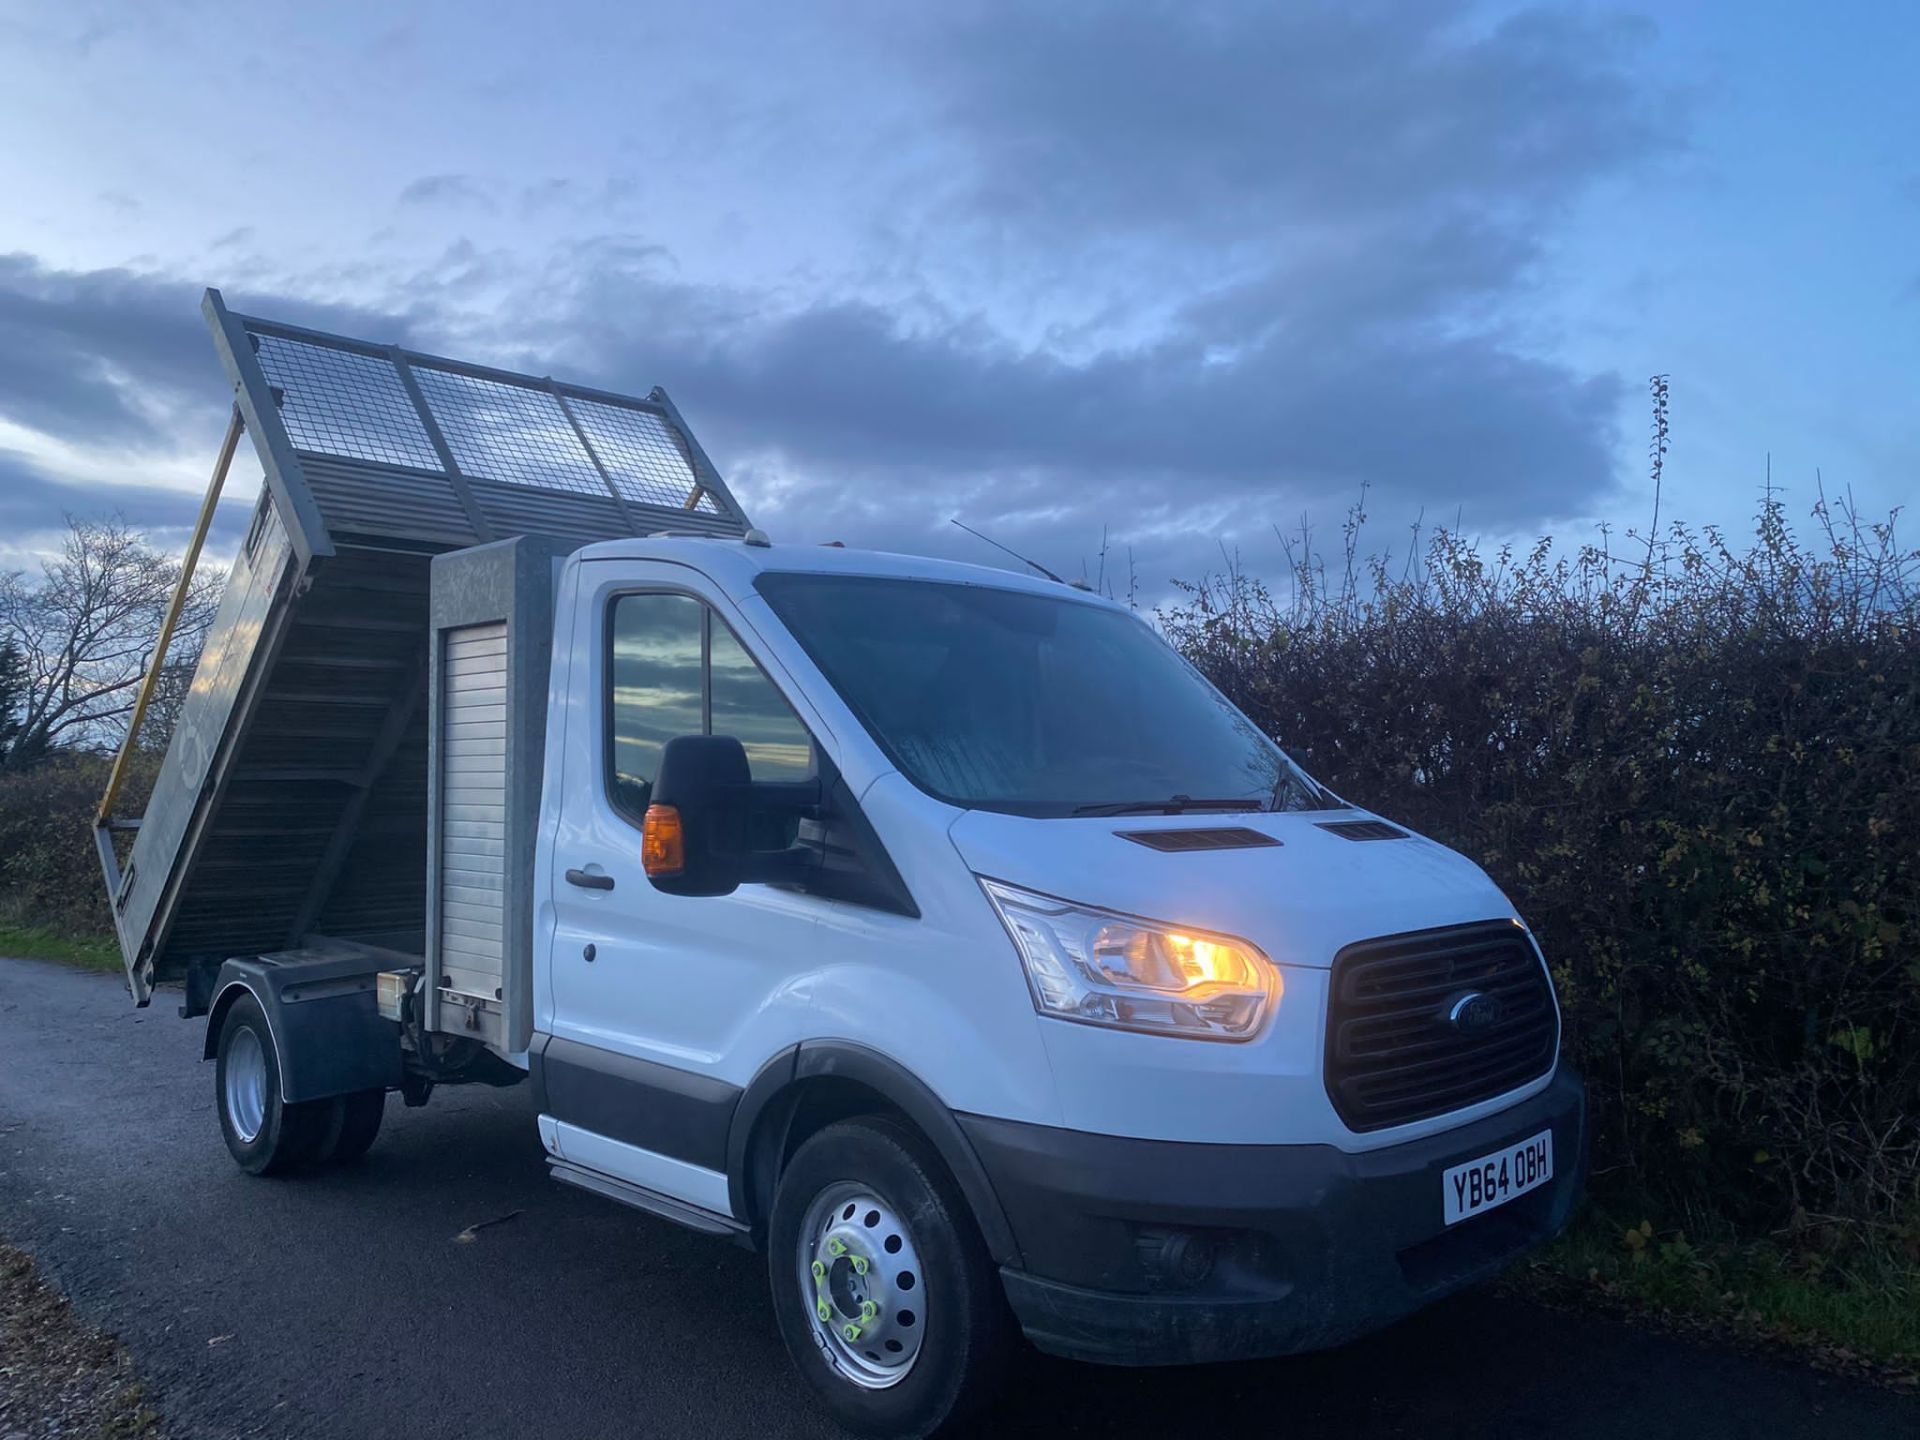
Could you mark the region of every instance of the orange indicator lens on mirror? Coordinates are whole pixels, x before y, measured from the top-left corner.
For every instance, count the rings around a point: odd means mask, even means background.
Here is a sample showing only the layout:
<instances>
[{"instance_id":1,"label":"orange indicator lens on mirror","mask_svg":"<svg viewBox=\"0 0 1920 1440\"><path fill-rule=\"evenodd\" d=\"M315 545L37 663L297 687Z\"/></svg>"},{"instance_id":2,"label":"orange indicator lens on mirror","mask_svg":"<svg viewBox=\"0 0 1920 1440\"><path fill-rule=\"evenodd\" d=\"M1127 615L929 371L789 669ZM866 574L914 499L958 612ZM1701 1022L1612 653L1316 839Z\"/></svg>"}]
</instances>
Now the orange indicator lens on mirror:
<instances>
[{"instance_id":1,"label":"orange indicator lens on mirror","mask_svg":"<svg viewBox=\"0 0 1920 1440\"><path fill-rule=\"evenodd\" d=\"M685 864L684 835L682 821L677 809L671 805L652 804L645 813L642 832L642 860L645 873L650 876L666 876L681 873Z\"/></svg>"}]
</instances>

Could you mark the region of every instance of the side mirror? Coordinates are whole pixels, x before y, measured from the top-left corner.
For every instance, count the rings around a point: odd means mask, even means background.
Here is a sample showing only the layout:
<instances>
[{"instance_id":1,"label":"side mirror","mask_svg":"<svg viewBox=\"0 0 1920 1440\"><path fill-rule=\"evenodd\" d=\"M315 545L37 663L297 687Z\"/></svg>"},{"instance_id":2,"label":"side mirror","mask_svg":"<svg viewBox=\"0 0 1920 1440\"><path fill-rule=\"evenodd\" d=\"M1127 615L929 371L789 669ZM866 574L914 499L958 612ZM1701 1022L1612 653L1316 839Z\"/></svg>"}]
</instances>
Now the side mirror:
<instances>
[{"instance_id":1,"label":"side mirror","mask_svg":"<svg viewBox=\"0 0 1920 1440\"><path fill-rule=\"evenodd\" d=\"M744 747L735 736L685 735L666 742L643 825L642 864L656 890L686 896L718 896L732 893L745 878L751 775Z\"/></svg>"},{"instance_id":2,"label":"side mirror","mask_svg":"<svg viewBox=\"0 0 1920 1440\"><path fill-rule=\"evenodd\" d=\"M722 896L749 882L802 882L819 861L815 850L802 846L768 850L754 848L755 835L769 829L789 832L795 817L820 814L823 790L818 778L802 782L753 782L743 744L727 735L683 735L666 742L641 833L643 867L656 890L682 896Z\"/></svg>"}]
</instances>

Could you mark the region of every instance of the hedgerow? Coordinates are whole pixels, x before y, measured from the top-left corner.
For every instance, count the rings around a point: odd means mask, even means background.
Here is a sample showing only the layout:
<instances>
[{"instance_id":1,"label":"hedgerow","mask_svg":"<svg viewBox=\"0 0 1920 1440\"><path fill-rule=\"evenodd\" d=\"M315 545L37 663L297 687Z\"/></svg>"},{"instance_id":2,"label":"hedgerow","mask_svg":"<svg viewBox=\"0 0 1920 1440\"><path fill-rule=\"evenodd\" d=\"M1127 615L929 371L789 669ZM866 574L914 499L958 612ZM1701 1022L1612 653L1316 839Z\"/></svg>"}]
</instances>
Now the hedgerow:
<instances>
[{"instance_id":1,"label":"hedgerow","mask_svg":"<svg viewBox=\"0 0 1920 1440\"><path fill-rule=\"evenodd\" d=\"M0 772L0 922L43 927L66 934L111 937L113 928L91 823L106 781L111 761L87 751L57 750L28 769ZM137 814L151 783L154 766L149 757L139 756L132 765L124 792L127 807Z\"/></svg>"},{"instance_id":2,"label":"hedgerow","mask_svg":"<svg viewBox=\"0 0 1920 1440\"><path fill-rule=\"evenodd\" d=\"M1770 491L1751 539L1736 546L1716 530L1668 526L1618 552L1609 536L1566 556L1544 541L1521 555L1439 531L1398 563L1360 558L1358 507L1333 567L1299 545L1279 593L1236 571L1192 585L1160 618L1175 644L1318 778L1347 799L1401 820L1481 861L1535 929L1556 977L1565 1013L1565 1048L1591 1084L1596 1187L1750 1231L1833 1224L1914 1243L1920 1202L1920 554L1901 550L1892 522L1871 526L1822 500L1804 540Z\"/></svg>"}]
</instances>

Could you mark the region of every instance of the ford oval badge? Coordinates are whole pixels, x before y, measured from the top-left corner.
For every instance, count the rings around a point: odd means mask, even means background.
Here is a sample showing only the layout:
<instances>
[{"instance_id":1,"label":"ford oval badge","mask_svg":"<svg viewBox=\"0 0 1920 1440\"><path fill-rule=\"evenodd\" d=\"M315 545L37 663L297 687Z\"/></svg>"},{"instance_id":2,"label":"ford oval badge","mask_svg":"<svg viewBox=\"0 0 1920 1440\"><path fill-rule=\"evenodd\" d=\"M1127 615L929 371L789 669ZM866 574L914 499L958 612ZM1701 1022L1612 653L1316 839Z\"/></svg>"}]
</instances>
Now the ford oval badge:
<instances>
[{"instance_id":1,"label":"ford oval badge","mask_svg":"<svg viewBox=\"0 0 1920 1440\"><path fill-rule=\"evenodd\" d=\"M1498 997L1480 991L1471 991L1456 996L1449 1001L1446 1016L1448 1023L1463 1036L1477 1037L1485 1034L1497 1026L1504 1017L1506 1007Z\"/></svg>"}]
</instances>

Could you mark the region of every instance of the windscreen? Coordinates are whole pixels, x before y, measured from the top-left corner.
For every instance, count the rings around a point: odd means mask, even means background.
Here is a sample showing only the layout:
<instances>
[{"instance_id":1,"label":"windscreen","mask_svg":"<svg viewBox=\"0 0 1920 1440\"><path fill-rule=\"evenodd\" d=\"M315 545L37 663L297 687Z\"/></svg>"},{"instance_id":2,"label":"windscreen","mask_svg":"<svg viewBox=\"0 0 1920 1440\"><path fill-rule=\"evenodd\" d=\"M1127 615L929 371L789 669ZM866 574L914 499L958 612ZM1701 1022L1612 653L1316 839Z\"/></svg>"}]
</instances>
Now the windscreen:
<instances>
[{"instance_id":1,"label":"windscreen","mask_svg":"<svg viewBox=\"0 0 1920 1440\"><path fill-rule=\"evenodd\" d=\"M761 575L759 592L900 770L920 788L955 805L1038 816L1218 809L1316 808L1328 801L1260 731L1142 622L1126 612L1088 601L978 585L786 572Z\"/></svg>"}]
</instances>

